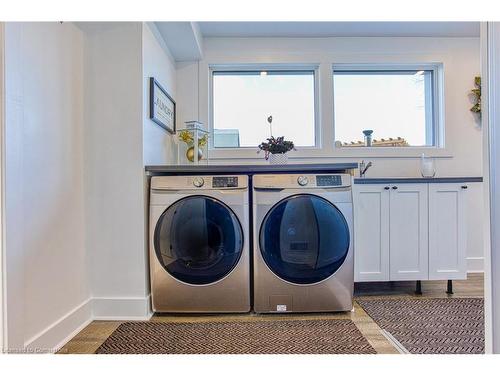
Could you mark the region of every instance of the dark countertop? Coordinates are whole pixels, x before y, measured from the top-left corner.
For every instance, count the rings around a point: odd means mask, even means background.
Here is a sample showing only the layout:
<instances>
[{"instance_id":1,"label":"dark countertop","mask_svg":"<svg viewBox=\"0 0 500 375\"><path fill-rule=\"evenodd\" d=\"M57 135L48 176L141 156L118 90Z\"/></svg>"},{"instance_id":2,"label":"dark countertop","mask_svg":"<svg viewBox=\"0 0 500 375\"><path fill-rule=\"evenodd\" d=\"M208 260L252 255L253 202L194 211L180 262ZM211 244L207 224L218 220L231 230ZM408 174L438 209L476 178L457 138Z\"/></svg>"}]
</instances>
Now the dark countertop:
<instances>
[{"instance_id":1,"label":"dark countertop","mask_svg":"<svg viewBox=\"0 0 500 375\"><path fill-rule=\"evenodd\" d=\"M277 173L338 173L358 168L358 163L331 163L329 164L297 164L275 165L268 164L250 165L198 165L148 166L144 167L148 175L207 175L234 174Z\"/></svg>"},{"instance_id":2,"label":"dark countertop","mask_svg":"<svg viewBox=\"0 0 500 375\"><path fill-rule=\"evenodd\" d=\"M482 182L484 178L480 177L445 177L423 178L363 178L354 178L354 184L384 184L407 183L457 183L478 182Z\"/></svg>"}]
</instances>

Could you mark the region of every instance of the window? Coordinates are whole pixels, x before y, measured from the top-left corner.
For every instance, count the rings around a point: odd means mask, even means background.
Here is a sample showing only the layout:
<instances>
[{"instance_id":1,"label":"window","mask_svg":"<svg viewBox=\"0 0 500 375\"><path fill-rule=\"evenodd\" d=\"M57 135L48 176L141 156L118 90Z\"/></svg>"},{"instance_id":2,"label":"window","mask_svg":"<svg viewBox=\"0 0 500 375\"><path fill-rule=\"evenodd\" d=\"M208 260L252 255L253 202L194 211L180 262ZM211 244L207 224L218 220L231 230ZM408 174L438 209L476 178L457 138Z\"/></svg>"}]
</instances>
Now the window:
<instances>
[{"instance_id":1,"label":"window","mask_svg":"<svg viewBox=\"0 0 500 375\"><path fill-rule=\"evenodd\" d=\"M364 130L372 130L372 146L400 147L409 146L439 146L439 136L436 112L436 67L404 67L404 69L385 69L378 66L367 68L367 66L350 68L346 66L338 67L334 66L334 104L335 138L337 147L353 147L364 145Z\"/></svg>"},{"instance_id":2,"label":"window","mask_svg":"<svg viewBox=\"0 0 500 375\"><path fill-rule=\"evenodd\" d=\"M212 98L213 148L219 148L256 147L263 141L271 135L271 129L267 120L268 116L273 116L272 127L272 136L284 136L286 140L290 140L300 147L315 146L315 74L314 70L287 71L267 70L257 71L212 71Z\"/></svg>"}]
</instances>

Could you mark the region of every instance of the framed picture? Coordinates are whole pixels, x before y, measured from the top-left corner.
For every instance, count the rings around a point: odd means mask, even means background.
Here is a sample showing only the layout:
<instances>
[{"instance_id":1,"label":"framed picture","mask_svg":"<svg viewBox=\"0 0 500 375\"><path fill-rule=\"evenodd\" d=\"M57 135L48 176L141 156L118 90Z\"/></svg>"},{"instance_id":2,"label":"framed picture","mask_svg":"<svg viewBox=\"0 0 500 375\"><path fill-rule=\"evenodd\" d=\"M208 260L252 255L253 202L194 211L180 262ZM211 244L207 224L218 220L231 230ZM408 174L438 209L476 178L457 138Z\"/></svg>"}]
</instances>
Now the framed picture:
<instances>
[{"instance_id":1,"label":"framed picture","mask_svg":"<svg viewBox=\"0 0 500 375\"><path fill-rule=\"evenodd\" d=\"M163 87L152 77L150 79L150 119L169 132L173 134L176 130L176 103Z\"/></svg>"}]
</instances>

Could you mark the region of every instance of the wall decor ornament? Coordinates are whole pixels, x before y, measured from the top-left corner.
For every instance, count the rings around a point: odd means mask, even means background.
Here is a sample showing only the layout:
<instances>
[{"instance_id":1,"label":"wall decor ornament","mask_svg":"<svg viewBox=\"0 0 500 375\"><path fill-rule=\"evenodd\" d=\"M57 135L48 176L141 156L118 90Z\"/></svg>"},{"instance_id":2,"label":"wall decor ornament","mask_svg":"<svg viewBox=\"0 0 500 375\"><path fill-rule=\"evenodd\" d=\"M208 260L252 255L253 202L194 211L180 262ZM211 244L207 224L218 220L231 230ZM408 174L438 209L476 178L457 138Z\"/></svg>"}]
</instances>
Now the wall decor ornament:
<instances>
[{"instance_id":1,"label":"wall decor ornament","mask_svg":"<svg viewBox=\"0 0 500 375\"><path fill-rule=\"evenodd\" d=\"M169 132L173 134L176 130L176 103L163 87L152 77L150 77L150 119Z\"/></svg>"},{"instance_id":2,"label":"wall decor ornament","mask_svg":"<svg viewBox=\"0 0 500 375\"><path fill-rule=\"evenodd\" d=\"M475 88L471 90L471 93L473 97L473 99L475 103L469 110L475 113L481 114L481 76L477 76L474 78L474 82Z\"/></svg>"}]
</instances>

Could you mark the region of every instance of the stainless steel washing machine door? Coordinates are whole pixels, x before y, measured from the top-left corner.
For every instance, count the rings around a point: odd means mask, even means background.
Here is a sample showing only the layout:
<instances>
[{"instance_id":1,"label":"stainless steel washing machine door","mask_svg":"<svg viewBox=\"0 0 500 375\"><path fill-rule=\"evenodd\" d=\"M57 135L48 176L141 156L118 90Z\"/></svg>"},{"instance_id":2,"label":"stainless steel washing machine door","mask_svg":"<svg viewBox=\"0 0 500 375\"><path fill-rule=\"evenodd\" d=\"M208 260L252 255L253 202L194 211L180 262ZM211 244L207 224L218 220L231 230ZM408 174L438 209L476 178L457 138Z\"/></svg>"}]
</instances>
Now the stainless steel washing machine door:
<instances>
[{"instance_id":1,"label":"stainless steel washing machine door","mask_svg":"<svg viewBox=\"0 0 500 375\"><path fill-rule=\"evenodd\" d=\"M160 217L156 225L154 233L154 248L159 262L168 273L178 280L189 284L200 285L213 283L222 279L230 273L237 264L242 254L244 241L242 227L236 216L230 208L222 202L212 197L198 195L184 198L176 202L166 209Z\"/></svg>"},{"instance_id":2,"label":"stainless steel washing machine door","mask_svg":"<svg viewBox=\"0 0 500 375\"><path fill-rule=\"evenodd\" d=\"M343 215L335 205L325 199L315 195L307 194L298 194L286 198L274 205L265 216L260 229L260 248L263 259L271 271L277 276L286 281L297 284L312 284L320 282L331 276L340 268L347 256L350 242L350 238L348 225Z\"/></svg>"}]
</instances>

